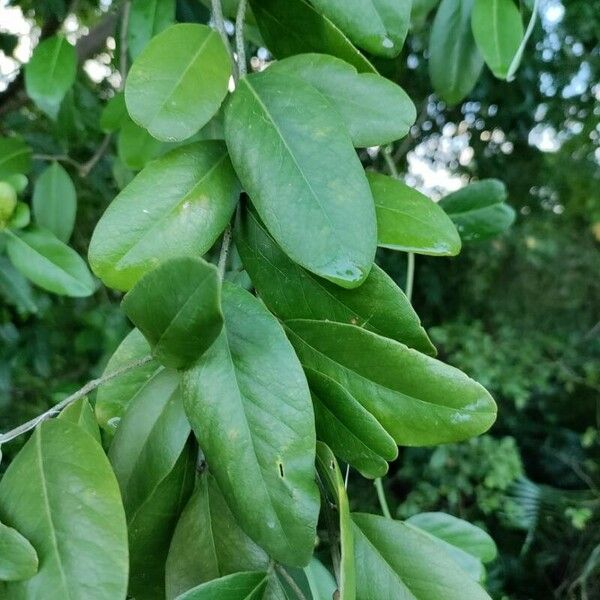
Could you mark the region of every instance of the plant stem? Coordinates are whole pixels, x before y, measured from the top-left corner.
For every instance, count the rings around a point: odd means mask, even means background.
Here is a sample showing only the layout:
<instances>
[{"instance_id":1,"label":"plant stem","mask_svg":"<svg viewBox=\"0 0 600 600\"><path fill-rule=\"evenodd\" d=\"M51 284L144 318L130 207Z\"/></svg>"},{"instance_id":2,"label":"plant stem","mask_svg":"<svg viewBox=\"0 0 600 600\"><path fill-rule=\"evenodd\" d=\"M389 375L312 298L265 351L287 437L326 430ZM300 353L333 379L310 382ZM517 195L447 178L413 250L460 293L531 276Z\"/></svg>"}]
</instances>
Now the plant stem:
<instances>
[{"instance_id":1,"label":"plant stem","mask_svg":"<svg viewBox=\"0 0 600 600\"><path fill-rule=\"evenodd\" d=\"M415 257L414 253L410 252L407 255L407 271L406 280L405 293L410 303L412 301L413 287L414 283Z\"/></svg>"},{"instance_id":2,"label":"plant stem","mask_svg":"<svg viewBox=\"0 0 600 600\"><path fill-rule=\"evenodd\" d=\"M293 591L299 600L307 600L305 596L302 591L294 580L284 568L280 565L276 564L275 568L282 576Z\"/></svg>"},{"instance_id":3,"label":"plant stem","mask_svg":"<svg viewBox=\"0 0 600 600\"><path fill-rule=\"evenodd\" d=\"M506 81L510 82L514 80L516 72L521 62L524 51L529 39L533 32L539 10L539 0L534 0L534 4L531 17L520 45L517 50L510 64L506 77Z\"/></svg>"},{"instance_id":4,"label":"plant stem","mask_svg":"<svg viewBox=\"0 0 600 600\"><path fill-rule=\"evenodd\" d=\"M225 46L229 54L232 63L234 80L237 81L238 77L238 67L234 57L225 26L225 22L222 8L220 0L211 0L211 5L212 19L216 29L220 35Z\"/></svg>"},{"instance_id":5,"label":"plant stem","mask_svg":"<svg viewBox=\"0 0 600 600\"><path fill-rule=\"evenodd\" d=\"M128 69L128 30L131 5L131 1L127 0L124 5L121 20L120 39L119 37L120 48L119 67L121 75L120 87L121 92L124 88Z\"/></svg>"},{"instance_id":6,"label":"plant stem","mask_svg":"<svg viewBox=\"0 0 600 600\"><path fill-rule=\"evenodd\" d=\"M107 150L110 144L112 138L112 134L108 133L110 134L106 134L104 138L94 154L88 161L79 167L79 173L80 177L85 178L93 169L102 157Z\"/></svg>"},{"instance_id":7,"label":"plant stem","mask_svg":"<svg viewBox=\"0 0 600 600\"><path fill-rule=\"evenodd\" d=\"M244 39L244 27L247 3L247 0L240 0L236 16L235 29L235 35L237 59L238 71L239 77L245 76L247 72L247 63Z\"/></svg>"},{"instance_id":8,"label":"plant stem","mask_svg":"<svg viewBox=\"0 0 600 600\"><path fill-rule=\"evenodd\" d=\"M232 229L230 224L228 224L224 232L218 262L218 272L221 282L224 278L226 270L228 256L232 238Z\"/></svg>"},{"instance_id":9,"label":"plant stem","mask_svg":"<svg viewBox=\"0 0 600 600\"><path fill-rule=\"evenodd\" d=\"M376 487L378 499L383 513L385 517L390 519L392 518L387 501L385 495L381 478L376 478L374 481L375 489Z\"/></svg>"},{"instance_id":10,"label":"plant stem","mask_svg":"<svg viewBox=\"0 0 600 600\"><path fill-rule=\"evenodd\" d=\"M399 173L396 165L394 160L392 156L392 145L383 148L383 156L391 176L396 179L400 178L399 177Z\"/></svg>"},{"instance_id":11,"label":"plant stem","mask_svg":"<svg viewBox=\"0 0 600 600\"><path fill-rule=\"evenodd\" d=\"M53 407L35 418L3 434L0 434L0 445L10 441L23 434L33 429L40 423L52 417L77 400L85 396L92 391L111 380L116 378L134 369L144 365L152 360L152 356L148 355L101 377L90 381L77 391L69 396Z\"/></svg>"}]
</instances>

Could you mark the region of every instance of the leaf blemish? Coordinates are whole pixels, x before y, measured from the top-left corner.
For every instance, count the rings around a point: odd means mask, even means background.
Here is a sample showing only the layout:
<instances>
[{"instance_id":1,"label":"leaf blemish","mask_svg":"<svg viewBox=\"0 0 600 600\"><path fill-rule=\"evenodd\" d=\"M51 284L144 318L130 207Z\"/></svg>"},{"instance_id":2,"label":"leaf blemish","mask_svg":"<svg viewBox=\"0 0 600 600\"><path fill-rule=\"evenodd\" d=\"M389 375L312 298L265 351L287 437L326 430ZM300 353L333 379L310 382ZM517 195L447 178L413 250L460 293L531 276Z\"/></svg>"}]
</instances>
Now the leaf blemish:
<instances>
[{"instance_id":1,"label":"leaf blemish","mask_svg":"<svg viewBox=\"0 0 600 600\"><path fill-rule=\"evenodd\" d=\"M278 462L279 471L281 478L283 478L285 477L283 465L281 462Z\"/></svg>"}]
</instances>

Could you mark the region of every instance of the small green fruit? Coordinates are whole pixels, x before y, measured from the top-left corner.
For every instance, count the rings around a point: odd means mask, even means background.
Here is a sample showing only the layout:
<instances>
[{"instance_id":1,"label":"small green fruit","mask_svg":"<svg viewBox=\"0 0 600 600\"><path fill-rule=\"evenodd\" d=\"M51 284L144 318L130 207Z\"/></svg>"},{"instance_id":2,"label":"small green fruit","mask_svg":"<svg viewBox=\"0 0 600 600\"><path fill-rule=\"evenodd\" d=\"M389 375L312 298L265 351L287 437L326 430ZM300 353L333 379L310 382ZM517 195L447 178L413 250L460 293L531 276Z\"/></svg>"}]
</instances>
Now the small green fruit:
<instances>
[{"instance_id":1,"label":"small green fruit","mask_svg":"<svg viewBox=\"0 0 600 600\"><path fill-rule=\"evenodd\" d=\"M0 224L6 224L12 215L17 204L17 196L16 192L12 186L5 182L0 182Z\"/></svg>"}]
</instances>

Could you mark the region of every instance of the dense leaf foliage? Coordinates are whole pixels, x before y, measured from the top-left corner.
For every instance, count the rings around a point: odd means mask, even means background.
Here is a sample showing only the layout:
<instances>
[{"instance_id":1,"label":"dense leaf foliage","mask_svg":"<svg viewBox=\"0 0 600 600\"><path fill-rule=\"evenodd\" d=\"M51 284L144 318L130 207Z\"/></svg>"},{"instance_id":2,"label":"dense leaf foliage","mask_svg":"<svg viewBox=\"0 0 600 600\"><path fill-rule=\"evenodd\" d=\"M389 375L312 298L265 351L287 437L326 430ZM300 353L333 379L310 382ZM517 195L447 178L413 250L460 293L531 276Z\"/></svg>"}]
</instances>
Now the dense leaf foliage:
<instances>
[{"instance_id":1,"label":"dense leaf foliage","mask_svg":"<svg viewBox=\"0 0 600 600\"><path fill-rule=\"evenodd\" d=\"M368 0L210 0L134 0L110 7L104 18L89 0L77 7L22 2L42 27L19 89L25 109L12 112L0 144L0 253L0 291L19 318L55 314L47 306L91 306L121 299L121 311L110 308L72 348L102 357L103 373L80 389L60 388L55 408L0 436L1 446L34 429L24 447L8 446L12 458L0 482L0 596L9 598L269 599L303 598L457 600L484 599L497 548L489 534L469 521L506 509L505 521L530 532L548 506L561 510L574 527L585 527L597 506L586 495L567 496L528 482L510 438L499 444L484 434L497 419L496 402L474 374L496 393L499 388L482 353L453 353L464 372L447 361L458 341L437 328L429 335L412 304L415 254L432 277L472 242L490 240L499 246L517 216L497 172L434 201L397 169L431 112L431 88L450 106L462 102L486 77L513 80L537 13L537 3L520 7L512 0ZM457 455L478 455L477 472L448 492L444 485ZM413 67L416 47L428 48L428 83L406 76L404 48ZM360 493L373 478L384 516L365 513ZM390 512L384 495L391 485L418 480ZM73 12L93 30L74 45L68 24ZM88 57L111 73L94 85L88 77ZM11 328L0 330L10 352L20 343ZM480 512L460 512L468 495L476 495ZM394 269L406 263L406 283L401 290ZM393 255L392 277L374 261L388 264ZM418 29L426 24L432 29L424 42ZM393 463L400 454L406 459L400 472ZM125 315L135 328L126 335Z\"/></svg>"}]
</instances>

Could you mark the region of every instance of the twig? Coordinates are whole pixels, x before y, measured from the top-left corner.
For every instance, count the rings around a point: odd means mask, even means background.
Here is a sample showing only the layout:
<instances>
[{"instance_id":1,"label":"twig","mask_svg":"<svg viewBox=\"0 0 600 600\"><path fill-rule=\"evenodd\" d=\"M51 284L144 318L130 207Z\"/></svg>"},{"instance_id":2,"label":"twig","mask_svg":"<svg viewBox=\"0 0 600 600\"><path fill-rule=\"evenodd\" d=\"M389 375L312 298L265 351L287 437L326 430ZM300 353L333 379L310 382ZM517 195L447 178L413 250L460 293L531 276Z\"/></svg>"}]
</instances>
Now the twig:
<instances>
[{"instance_id":1,"label":"twig","mask_svg":"<svg viewBox=\"0 0 600 600\"><path fill-rule=\"evenodd\" d=\"M413 287L414 282L415 260L415 254L412 252L408 252L407 257L407 270L405 290L405 294L410 303L412 301Z\"/></svg>"},{"instance_id":2,"label":"twig","mask_svg":"<svg viewBox=\"0 0 600 600\"><path fill-rule=\"evenodd\" d=\"M85 179L105 153L109 146L112 138L112 134L108 133L110 134L106 134L104 138L94 154L87 162L79 166L79 176Z\"/></svg>"},{"instance_id":3,"label":"twig","mask_svg":"<svg viewBox=\"0 0 600 600\"><path fill-rule=\"evenodd\" d=\"M119 87L121 91L124 89L128 68L128 29L131 6L131 2L129 0L125 2L121 19L120 42L120 52L119 67L121 74L121 81Z\"/></svg>"},{"instance_id":4,"label":"twig","mask_svg":"<svg viewBox=\"0 0 600 600\"><path fill-rule=\"evenodd\" d=\"M225 274L227 263L232 237L232 231L231 226L232 225L228 224L224 232L218 262L218 273L221 280L223 280Z\"/></svg>"},{"instance_id":5,"label":"twig","mask_svg":"<svg viewBox=\"0 0 600 600\"><path fill-rule=\"evenodd\" d=\"M299 600L307 600L305 595L294 580L284 568L280 565L276 563L275 567L278 572L282 575L286 582L293 591Z\"/></svg>"},{"instance_id":6,"label":"twig","mask_svg":"<svg viewBox=\"0 0 600 600\"><path fill-rule=\"evenodd\" d=\"M3 434L0 434L0 445L10 441L23 434L33 429L40 423L48 419L57 414L72 403L88 394L95 389L111 380L120 376L134 369L149 363L153 357L149 355L141 359L137 360L99 378L90 381L77 391L69 396L53 407L35 418Z\"/></svg>"},{"instance_id":7,"label":"twig","mask_svg":"<svg viewBox=\"0 0 600 600\"><path fill-rule=\"evenodd\" d=\"M77 168L78 170L82 168L82 165L67 155L35 154L31 157L35 160L53 161L64 162L73 166Z\"/></svg>"},{"instance_id":8,"label":"twig","mask_svg":"<svg viewBox=\"0 0 600 600\"><path fill-rule=\"evenodd\" d=\"M376 487L378 499L383 513L386 518L392 519L392 517L387 501L383 487L381 478L376 478L374 481L375 489Z\"/></svg>"},{"instance_id":9,"label":"twig","mask_svg":"<svg viewBox=\"0 0 600 600\"><path fill-rule=\"evenodd\" d=\"M247 72L247 63L244 40L244 27L247 3L247 0L240 0L236 16L235 29L235 36L237 57L238 73L239 77L245 76Z\"/></svg>"}]
</instances>

